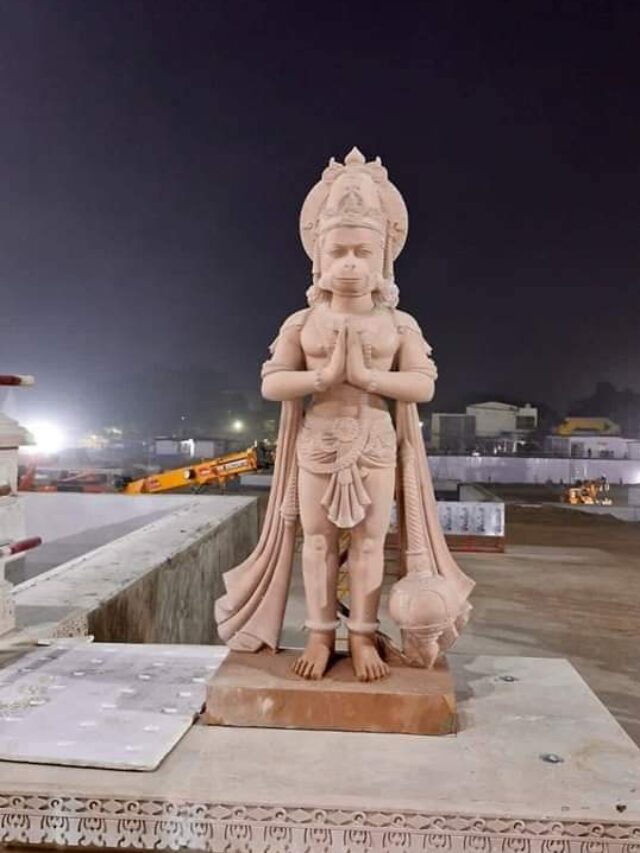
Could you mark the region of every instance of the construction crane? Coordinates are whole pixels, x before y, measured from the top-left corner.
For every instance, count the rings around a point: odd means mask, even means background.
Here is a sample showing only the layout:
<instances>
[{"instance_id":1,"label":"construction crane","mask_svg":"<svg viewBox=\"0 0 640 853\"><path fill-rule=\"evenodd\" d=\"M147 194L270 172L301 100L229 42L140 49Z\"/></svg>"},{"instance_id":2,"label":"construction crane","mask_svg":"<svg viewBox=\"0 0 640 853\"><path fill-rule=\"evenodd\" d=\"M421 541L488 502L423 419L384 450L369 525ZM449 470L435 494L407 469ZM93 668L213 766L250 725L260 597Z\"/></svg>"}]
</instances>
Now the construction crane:
<instances>
[{"instance_id":1,"label":"construction crane","mask_svg":"<svg viewBox=\"0 0 640 853\"><path fill-rule=\"evenodd\" d=\"M120 492L128 495L157 493L189 487L193 491L198 491L214 483L223 489L227 482L243 474L270 467L270 456L263 444L259 443L243 451L231 453L194 464L153 474L140 479L122 482Z\"/></svg>"},{"instance_id":2,"label":"construction crane","mask_svg":"<svg viewBox=\"0 0 640 853\"><path fill-rule=\"evenodd\" d=\"M33 463L25 469L19 481L19 491L101 493L117 493L126 495L153 494L183 489L198 492L210 485L217 485L222 488L230 481L243 474L273 467L273 452L265 443L260 442L250 448L135 479L111 472L93 471L65 472L55 479L42 483L37 479L37 465Z\"/></svg>"}]
</instances>

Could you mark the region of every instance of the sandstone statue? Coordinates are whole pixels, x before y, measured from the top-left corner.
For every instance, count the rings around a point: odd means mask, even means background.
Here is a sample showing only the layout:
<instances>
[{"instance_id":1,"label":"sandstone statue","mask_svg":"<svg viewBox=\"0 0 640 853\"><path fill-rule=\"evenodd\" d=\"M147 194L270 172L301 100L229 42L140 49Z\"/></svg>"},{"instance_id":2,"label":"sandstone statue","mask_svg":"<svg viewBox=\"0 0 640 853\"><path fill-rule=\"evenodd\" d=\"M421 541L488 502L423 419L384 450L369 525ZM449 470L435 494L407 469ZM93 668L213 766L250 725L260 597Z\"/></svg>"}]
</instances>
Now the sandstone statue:
<instances>
[{"instance_id":1,"label":"sandstone statue","mask_svg":"<svg viewBox=\"0 0 640 853\"><path fill-rule=\"evenodd\" d=\"M405 243L409 221L404 201L379 160L369 162L354 148L341 165L332 160L303 204L300 225L302 244L312 260L312 284L307 293L308 307L289 316L282 325L262 370L262 396L282 402L273 485L258 546L245 561L225 574L226 594L215 604L219 635L232 649L250 652L278 646L289 584L298 519L303 533L302 564L307 610L308 644L294 665L294 672L306 679L322 678L331 660L338 623L336 601L339 534L349 530L349 649L356 678L367 682L387 676L390 644L378 633L378 614L383 577L384 547L395 495L404 577L392 587L389 602L390 615L400 626L403 643L395 658L409 665L431 667L439 654L452 644L469 615L468 595L474 585L453 560L440 527L416 404L432 400L437 371L417 320L399 309L393 265ZM394 401L391 413L386 401Z\"/></svg>"}]
</instances>

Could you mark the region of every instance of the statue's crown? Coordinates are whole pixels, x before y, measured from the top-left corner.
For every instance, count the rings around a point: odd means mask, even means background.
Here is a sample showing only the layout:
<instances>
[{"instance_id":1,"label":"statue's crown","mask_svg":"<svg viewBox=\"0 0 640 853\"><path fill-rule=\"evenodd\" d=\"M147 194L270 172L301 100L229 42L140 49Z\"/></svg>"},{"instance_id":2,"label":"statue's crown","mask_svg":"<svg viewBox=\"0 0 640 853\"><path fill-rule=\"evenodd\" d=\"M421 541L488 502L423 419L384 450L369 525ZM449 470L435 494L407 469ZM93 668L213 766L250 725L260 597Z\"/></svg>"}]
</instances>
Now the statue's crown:
<instances>
[{"instance_id":1,"label":"statue's crown","mask_svg":"<svg viewBox=\"0 0 640 853\"><path fill-rule=\"evenodd\" d=\"M337 163L333 157L321 177L330 187L326 202L319 215L318 230L322 233L332 228L343 226L357 226L375 229L384 237L386 220L376 182L386 178L386 172L378 157L374 163L367 163L360 150L354 147L345 159L344 165Z\"/></svg>"},{"instance_id":2,"label":"statue's crown","mask_svg":"<svg viewBox=\"0 0 640 853\"><path fill-rule=\"evenodd\" d=\"M371 228L380 234L388 250L388 264L400 253L406 239L408 223L408 215L401 195L388 178L388 174L379 157L368 163L358 148L354 147L347 155L343 164L338 162L332 157L320 180L309 193L303 205L300 220L301 239L306 252L316 263L318 237L332 228L347 226Z\"/></svg>"}]
</instances>

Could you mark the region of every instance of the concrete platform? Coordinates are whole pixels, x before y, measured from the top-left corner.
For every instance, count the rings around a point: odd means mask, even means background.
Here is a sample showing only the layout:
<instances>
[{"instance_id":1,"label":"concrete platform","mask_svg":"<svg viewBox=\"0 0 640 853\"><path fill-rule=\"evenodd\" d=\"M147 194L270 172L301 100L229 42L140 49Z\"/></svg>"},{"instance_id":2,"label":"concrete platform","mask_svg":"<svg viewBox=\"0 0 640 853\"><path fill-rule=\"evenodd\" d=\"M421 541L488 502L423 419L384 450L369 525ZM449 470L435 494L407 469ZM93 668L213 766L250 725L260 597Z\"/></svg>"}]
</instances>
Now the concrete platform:
<instances>
[{"instance_id":1,"label":"concrete platform","mask_svg":"<svg viewBox=\"0 0 640 853\"><path fill-rule=\"evenodd\" d=\"M415 736L224 728L194 726L154 774L0 763L0 842L7 845L199 850L256 853L314 853L318 851L439 851L463 853L637 853L640 836L640 752L569 664L563 660L453 655L449 658L457 683L462 730L457 736L430 738Z\"/></svg>"}]
</instances>

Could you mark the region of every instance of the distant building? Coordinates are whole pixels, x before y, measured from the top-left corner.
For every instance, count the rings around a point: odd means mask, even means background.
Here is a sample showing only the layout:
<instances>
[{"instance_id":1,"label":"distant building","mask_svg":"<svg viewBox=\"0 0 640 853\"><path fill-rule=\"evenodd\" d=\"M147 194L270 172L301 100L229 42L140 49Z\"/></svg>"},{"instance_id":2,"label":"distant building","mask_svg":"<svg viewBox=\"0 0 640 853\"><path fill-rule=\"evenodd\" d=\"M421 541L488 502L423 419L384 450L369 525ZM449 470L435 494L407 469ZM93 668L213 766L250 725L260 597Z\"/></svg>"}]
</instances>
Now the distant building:
<instances>
[{"instance_id":1,"label":"distant building","mask_svg":"<svg viewBox=\"0 0 640 853\"><path fill-rule=\"evenodd\" d=\"M230 451L233 446L237 445L239 441L222 438L205 438L197 437L193 438L159 437L154 440L153 451L156 456L165 458L170 457L185 457L191 459L207 459L216 457Z\"/></svg>"},{"instance_id":2,"label":"distant building","mask_svg":"<svg viewBox=\"0 0 640 853\"><path fill-rule=\"evenodd\" d=\"M561 424L556 427L553 431L556 435L562 436L585 435L599 435L618 436L622 433L620 426L607 417L566 417Z\"/></svg>"},{"instance_id":3,"label":"distant building","mask_svg":"<svg viewBox=\"0 0 640 853\"><path fill-rule=\"evenodd\" d=\"M464 414L433 413L431 423L432 449L444 452L455 452L464 453L476 450L485 453L515 453L520 445L524 444L538 426L538 410L527 403L524 407L495 401L489 401L468 406Z\"/></svg>"},{"instance_id":4,"label":"distant building","mask_svg":"<svg viewBox=\"0 0 640 853\"><path fill-rule=\"evenodd\" d=\"M553 455L584 459L640 459L640 441L613 435L576 435L570 436L552 435L545 438L545 450Z\"/></svg>"},{"instance_id":5,"label":"distant building","mask_svg":"<svg viewBox=\"0 0 640 853\"><path fill-rule=\"evenodd\" d=\"M444 452L465 453L474 448L476 443L476 424L474 416L465 414L434 413L431 418L431 439L430 446L434 449Z\"/></svg>"}]
</instances>

